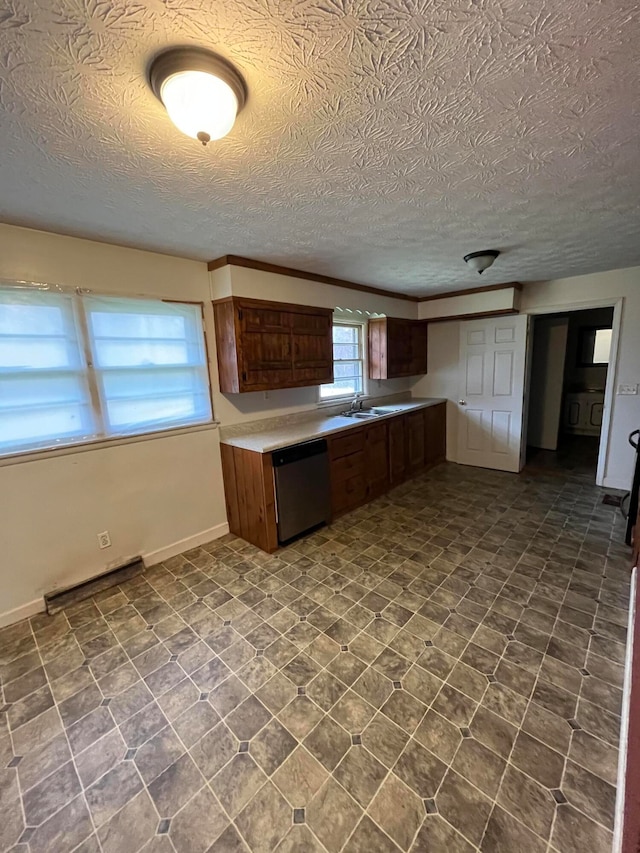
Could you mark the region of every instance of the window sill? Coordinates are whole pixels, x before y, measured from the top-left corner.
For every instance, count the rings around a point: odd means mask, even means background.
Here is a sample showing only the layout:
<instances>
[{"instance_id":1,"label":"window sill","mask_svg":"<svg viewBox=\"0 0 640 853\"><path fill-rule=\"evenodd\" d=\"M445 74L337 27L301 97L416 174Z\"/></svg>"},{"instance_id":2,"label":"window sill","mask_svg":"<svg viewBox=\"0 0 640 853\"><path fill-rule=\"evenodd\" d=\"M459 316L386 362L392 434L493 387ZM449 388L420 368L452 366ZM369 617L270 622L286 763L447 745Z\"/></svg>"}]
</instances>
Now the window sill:
<instances>
[{"instance_id":1,"label":"window sill","mask_svg":"<svg viewBox=\"0 0 640 853\"><path fill-rule=\"evenodd\" d=\"M343 397L336 397L324 400L319 400L316 404L316 408L328 408L343 405L346 403L351 403L355 396L351 394ZM364 402L372 398L372 395L368 394L358 394L358 400Z\"/></svg>"},{"instance_id":2,"label":"window sill","mask_svg":"<svg viewBox=\"0 0 640 853\"><path fill-rule=\"evenodd\" d=\"M18 452L0 457L0 467L52 458L102 449L145 441L154 440L215 429L219 426L219 421L213 420L205 423L191 425L133 435L93 440L58 446Z\"/></svg>"}]
</instances>

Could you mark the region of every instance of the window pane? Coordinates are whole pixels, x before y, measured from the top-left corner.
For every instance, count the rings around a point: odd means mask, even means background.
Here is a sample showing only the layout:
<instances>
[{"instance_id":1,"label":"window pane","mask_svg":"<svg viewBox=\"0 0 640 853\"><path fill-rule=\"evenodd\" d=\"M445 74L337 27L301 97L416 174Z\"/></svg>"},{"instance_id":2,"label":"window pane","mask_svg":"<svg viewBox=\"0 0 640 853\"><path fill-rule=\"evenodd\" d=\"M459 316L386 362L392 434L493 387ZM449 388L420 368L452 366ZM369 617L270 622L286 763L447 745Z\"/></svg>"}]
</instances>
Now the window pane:
<instances>
[{"instance_id":1,"label":"window pane","mask_svg":"<svg viewBox=\"0 0 640 853\"><path fill-rule=\"evenodd\" d=\"M361 341L362 337L362 326L334 323L333 331L334 383L320 386L320 397L324 399L337 398L349 396L363 392L363 365Z\"/></svg>"},{"instance_id":2,"label":"window pane","mask_svg":"<svg viewBox=\"0 0 640 853\"><path fill-rule=\"evenodd\" d=\"M333 351L333 356L334 360L349 359L359 359L359 348L357 345L347 344L334 344Z\"/></svg>"},{"instance_id":3,"label":"window pane","mask_svg":"<svg viewBox=\"0 0 640 853\"><path fill-rule=\"evenodd\" d=\"M597 364L608 364L611 345L612 329L597 329L595 332L595 339L593 355L593 362Z\"/></svg>"},{"instance_id":4,"label":"window pane","mask_svg":"<svg viewBox=\"0 0 640 853\"><path fill-rule=\"evenodd\" d=\"M94 437L97 433L92 410L87 373L76 327L72 297L66 294L51 293L23 288L0 287L0 454L56 445Z\"/></svg>"},{"instance_id":5,"label":"window pane","mask_svg":"<svg viewBox=\"0 0 640 853\"><path fill-rule=\"evenodd\" d=\"M207 421L211 415L206 354L199 306L155 301L92 297L86 300L88 321L104 409L105 428L108 434L127 434Z\"/></svg>"},{"instance_id":6,"label":"window pane","mask_svg":"<svg viewBox=\"0 0 640 853\"><path fill-rule=\"evenodd\" d=\"M344 343L349 344L357 344L359 339L359 329L356 327L339 324L335 324L333 327L333 340L334 344Z\"/></svg>"}]
</instances>

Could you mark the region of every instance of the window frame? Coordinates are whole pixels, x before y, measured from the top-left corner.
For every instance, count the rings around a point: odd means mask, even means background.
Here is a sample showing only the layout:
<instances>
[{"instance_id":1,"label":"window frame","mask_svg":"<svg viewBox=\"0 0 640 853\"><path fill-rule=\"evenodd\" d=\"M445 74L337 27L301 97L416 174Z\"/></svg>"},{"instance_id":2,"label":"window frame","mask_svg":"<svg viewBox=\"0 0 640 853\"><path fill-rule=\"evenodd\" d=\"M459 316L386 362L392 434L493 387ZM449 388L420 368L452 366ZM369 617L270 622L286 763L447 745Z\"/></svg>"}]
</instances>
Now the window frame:
<instances>
[{"instance_id":1,"label":"window frame","mask_svg":"<svg viewBox=\"0 0 640 853\"><path fill-rule=\"evenodd\" d=\"M356 362L361 364L361 391L356 395L363 398L369 395L367 381L368 376L367 361L368 348L367 343L367 335L368 325L366 320L355 320L350 318L334 317L332 321L332 349L333 347L333 327L338 326L358 328L358 336L359 358L355 359L333 359L334 371L334 383L326 383L318 386L318 405L327 406L339 404L354 398L353 393L330 396L323 396L322 389L335 384L335 363Z\"/></svg>"},{"instance_id":2,"label":"window frame","mask_svg":"<svg viewBox=\"0 0 640 853\"><path fill-rule=\"evenodd\" d=\"M13 289L17 292L42 292L70 299L79 351L83 363L81 371L88 389L90 406L95 427L95 434L77 439L46 440L36 446L15 449L0 453L0 466L35 458L45 458L56 455L64 455L88 450L214 428L219 424L214 415L213 392L207 331L205 321L204 302L195 300L165 299L161 297L137 294L133 296L119 293L111 293L32 282L14 282L0 279L0 286L5 292ZM148 422L138 431L107 432L108 419L105 401L101 392L99 370L94 365L94 346L88 318L88 310L83 303L83 296L126 301L198 306L199 326L202 335L203 373L206 380L206 392L209 413L207 417L192 422L158 426L154 429Z\"/></svg>"}]
</instances>

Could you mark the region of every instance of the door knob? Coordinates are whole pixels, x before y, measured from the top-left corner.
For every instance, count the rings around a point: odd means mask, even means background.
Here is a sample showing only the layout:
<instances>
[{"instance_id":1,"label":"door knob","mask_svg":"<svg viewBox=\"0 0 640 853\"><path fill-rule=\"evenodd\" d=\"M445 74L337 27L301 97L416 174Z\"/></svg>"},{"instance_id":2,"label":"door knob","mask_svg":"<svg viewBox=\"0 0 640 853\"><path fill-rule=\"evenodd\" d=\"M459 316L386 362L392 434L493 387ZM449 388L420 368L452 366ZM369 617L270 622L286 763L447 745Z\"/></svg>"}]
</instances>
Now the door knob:
<instances>
[{"instance_id":1,"label":"door knob","mask_svg":"<svg viewBox=\"0 0 640 853\"><path fill-rule=\"evenodd\" d=\"M459 400L459 404L462 405L466 405L466 401L464 400Z\"/></svg>"}]
</instances>

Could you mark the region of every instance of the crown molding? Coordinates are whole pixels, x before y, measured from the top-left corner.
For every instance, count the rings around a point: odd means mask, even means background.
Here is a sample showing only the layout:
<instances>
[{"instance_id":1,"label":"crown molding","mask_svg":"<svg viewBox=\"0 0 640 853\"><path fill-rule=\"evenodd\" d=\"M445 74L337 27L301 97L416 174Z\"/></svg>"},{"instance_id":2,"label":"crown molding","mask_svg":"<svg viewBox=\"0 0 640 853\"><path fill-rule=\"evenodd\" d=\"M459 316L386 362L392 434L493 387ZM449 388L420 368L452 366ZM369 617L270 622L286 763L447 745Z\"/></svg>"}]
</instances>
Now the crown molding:
<instances>
[{"instance_id":1,"label":"crown molding","mask_svg":"<svg viewBox=\"0 0 640 853\"><path fill-rule=\"evenodd\" d=\"M207 271L213 271L228 265L232 265L267 272L303 279L363 292L419 303L458 296L463 296L498 290L515 288L521 291L522 285L518 282L490 285L457 291L450 291L429 296L419 297L414 295L392 291L381 288L298 269L273 264L235 255L224 255L207 263Z\"/></svg>"}]
</instances>

